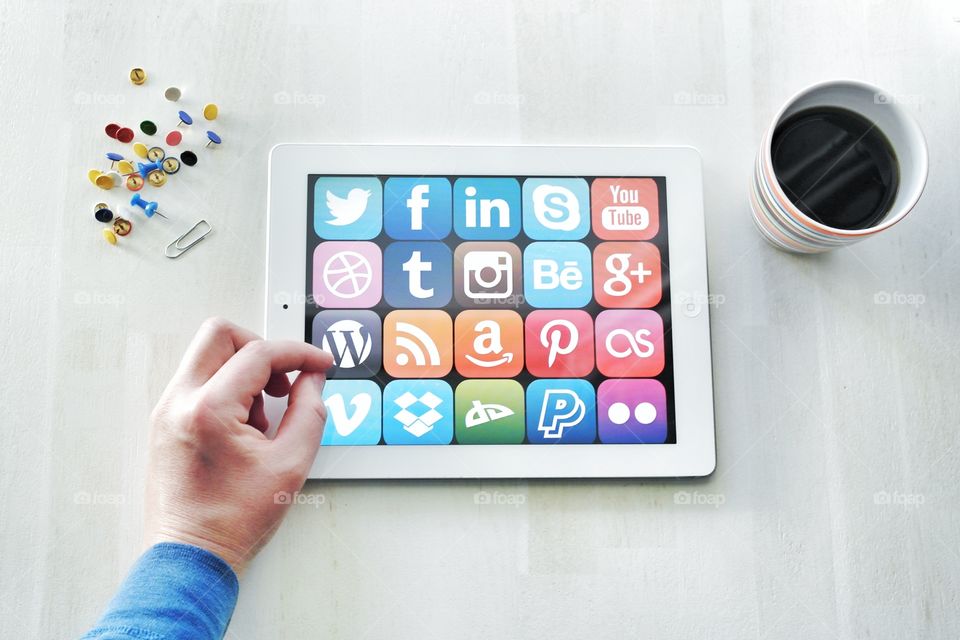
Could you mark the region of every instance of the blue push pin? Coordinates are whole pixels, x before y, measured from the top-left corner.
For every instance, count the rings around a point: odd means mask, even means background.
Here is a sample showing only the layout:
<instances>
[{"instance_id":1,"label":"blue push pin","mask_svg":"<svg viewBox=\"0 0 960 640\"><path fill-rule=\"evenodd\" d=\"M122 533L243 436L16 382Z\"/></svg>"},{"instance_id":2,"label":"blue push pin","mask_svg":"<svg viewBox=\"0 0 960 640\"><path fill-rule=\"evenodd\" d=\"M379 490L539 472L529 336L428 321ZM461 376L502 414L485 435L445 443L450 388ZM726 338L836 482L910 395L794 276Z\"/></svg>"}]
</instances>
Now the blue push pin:
<instances>
[{"instance_id":1,"label":"blue push pin","mask_svg":"<svg viewBox=\"0 0 960 640\"><path fill-rule=\"evenodd\" d=\"M207 130L206 134L209 141L205 146L208 147L212 144L216 144L217 145L221 144L222 140L218 134L212 131Z\"/></svg>"},{"instance_id":2,"label":"blue push pin","mask_svg":"<svg viewBox=\"0 0 960 640\"><path fill-rule=\"evenodd\" d=\"M124 159L123 155L118 153L113 152L109 152L105 154L107 158L112 162L110 168L113 169L118 161L120 161Z\"/></svg>"},{"instance_id":3,"label":"blue push pin","mask_svg":"<svg viewBox=\"0 0 960 640\"><path fill-rule=\"evenodd\" d=\"M159 170L163 171L161 162L146 163L148 164L140 163L137 164L138 169L138 173L145 179L147 179L148 174L154 171Z\"/></svg>"},{"instance_id":4,"label":"blue push pin","mask_svg":"<svg viewBox=\"0 0 960 640\"><path fill-rule=\"evenodd\" d=\"M131 205L141 207L144 211L147 218L152 218L154 214L158 215L166 220L168 218L157 210L158 203L145 200L141 197L139 193L135 193L130 202Z\"/></svg>"},{"instance_id":5,"label":"blue push pin","mask_svg":"<svg viewBox=\"0 0 960 640\"><path fill-rule=\"evenodd\" d=\"M177 126L178 128L182 124L191 125L193 124L193 120L191 116L182 110L177 113L180 121Z\"/></svg>"}]
</instances>

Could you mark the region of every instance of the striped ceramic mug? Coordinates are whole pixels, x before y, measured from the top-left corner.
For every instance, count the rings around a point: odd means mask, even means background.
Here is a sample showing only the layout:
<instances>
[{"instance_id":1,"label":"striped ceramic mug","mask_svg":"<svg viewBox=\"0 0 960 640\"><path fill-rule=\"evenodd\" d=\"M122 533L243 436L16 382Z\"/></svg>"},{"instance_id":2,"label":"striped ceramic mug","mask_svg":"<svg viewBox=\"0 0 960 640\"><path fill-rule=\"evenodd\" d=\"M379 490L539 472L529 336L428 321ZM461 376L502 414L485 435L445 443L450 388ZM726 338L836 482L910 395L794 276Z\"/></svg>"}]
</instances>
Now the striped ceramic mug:
<instances>
[{"instance_id":1,"label":"striped ceramic mug","mask_svg":"<svg viewBox=\"0 0 960 640\"><path fill-rule=\"evenodd\" d=\"M922 131L903 106L907 97L890 94L866 83L848 80L837 80L817 84L800 91L781 108L764 134L751 183L750 200L754 220L763 237L779 249L799 253L817 253L848 245L876 234L892 226L904 218L916 204L925 186L928 168L927 146ZM876 223L866 228L846 229L829 226L802 212L786 194L774 171L772 148L774 133L780 124L798 112L819 107L850 110L872 122L886 137L895 154L899 172L897 191L884 216Z\"/></svg>"}]
</instances>

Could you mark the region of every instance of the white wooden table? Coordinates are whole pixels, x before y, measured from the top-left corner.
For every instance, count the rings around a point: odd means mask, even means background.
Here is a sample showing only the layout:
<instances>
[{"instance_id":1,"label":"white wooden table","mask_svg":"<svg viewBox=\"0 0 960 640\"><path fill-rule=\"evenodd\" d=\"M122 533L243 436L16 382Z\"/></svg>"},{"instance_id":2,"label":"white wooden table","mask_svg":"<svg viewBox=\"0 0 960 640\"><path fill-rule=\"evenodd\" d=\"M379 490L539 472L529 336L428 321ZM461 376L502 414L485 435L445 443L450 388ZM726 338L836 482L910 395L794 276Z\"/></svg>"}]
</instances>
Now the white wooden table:
<instances>
[{"instance_id":1,"label":"white wooden table","mask_svg":"<svg viewBox=\"0 0 960 640\"><path fill-rule=\"evenodd\" d=\"M139 551L147 415L200 320L215 313L261 330L267 154L280 141L447 143L687 144L703 154L711 289L724 302L712 310L719 456L717 473L703 481L367 482L309 484L315 504L298 506L246 578L228 638L854 638L945 638L960 635L960 394L958 388L960 137L960 2L625 2L312 2L0 3L0 206L0 277L4 423L0 435L0 637L70 638L91 624ZM792 257L768 248L752 228L745 195L759 135L778 105L805 84L832 77L854 77L877 83L906 101L930 139L928 191L911 217L883 237L819 258ZM171 181L158 197L175 221L141 223L118 250L105 244L90 209L103 196L84 177L110 147L102 126L151 118L169 128L174 110L161 96L168 84L184 89L183 109L217 101L224 144ZM180 261L163 258L163 246L200 217L214 225L213 235ZM500 491L511 504L476 505L478 490ZM133 65L147 69L148 85L133 88L126 76Z\"/></svg>"}]
</instances>

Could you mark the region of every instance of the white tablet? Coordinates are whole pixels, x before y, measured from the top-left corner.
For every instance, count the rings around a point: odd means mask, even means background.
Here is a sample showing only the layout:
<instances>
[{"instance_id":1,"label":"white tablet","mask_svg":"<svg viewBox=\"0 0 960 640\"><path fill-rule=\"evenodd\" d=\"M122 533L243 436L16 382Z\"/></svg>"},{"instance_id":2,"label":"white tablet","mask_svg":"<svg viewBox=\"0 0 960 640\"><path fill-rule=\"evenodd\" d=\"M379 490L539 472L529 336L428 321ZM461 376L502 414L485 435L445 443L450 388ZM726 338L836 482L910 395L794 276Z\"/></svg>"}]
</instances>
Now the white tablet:
<instances>
[{"instance_id":1,"label":"white tablet","mask_svg":"<svg viewBox=\"0 0 960 640\"><path fill-rule=\"evenodd\" d=\"M707 277L699 153L689 148L583 147L394 146L283 144L272 149L269 173L269 221L265 329L266 337L305 340L332 352L335 360L323 395L329 414L312 478L591 477L705 476L716 468ZM267 409L273 419L283 410L283 401L272 401Z\"/></svg>"}]
</instances>

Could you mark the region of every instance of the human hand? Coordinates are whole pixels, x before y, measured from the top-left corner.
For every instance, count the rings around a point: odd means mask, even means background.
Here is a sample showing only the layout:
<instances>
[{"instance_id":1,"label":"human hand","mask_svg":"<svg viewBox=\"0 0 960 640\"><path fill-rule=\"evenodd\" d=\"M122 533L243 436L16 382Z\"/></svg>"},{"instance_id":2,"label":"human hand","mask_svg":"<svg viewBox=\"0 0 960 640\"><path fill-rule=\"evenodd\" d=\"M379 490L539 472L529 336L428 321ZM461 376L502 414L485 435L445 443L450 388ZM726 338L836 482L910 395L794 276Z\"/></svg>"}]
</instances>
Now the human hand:
<instances>
[{"instance_id":1,"label":"human hand","mask_svg":"<svg viewBox=\"0 0 960 640\"><path fill-rule=\"evenodd\" d=\"M277 492L293 493L301 488L317 452L326 416L321 393L333 356L309 344L295 341L264 341L251 332L218 318L205 321L185 354L178 369L152 413L146 495L145 543L178 542L201 547L223 558L238 575L276 531L290 503L274 500ZM289 395L288 406L274 438L267 437L262 391L276 397ZM294 371L302 372L291 386L286 374Z\"/></svg>"}]
</instances>

